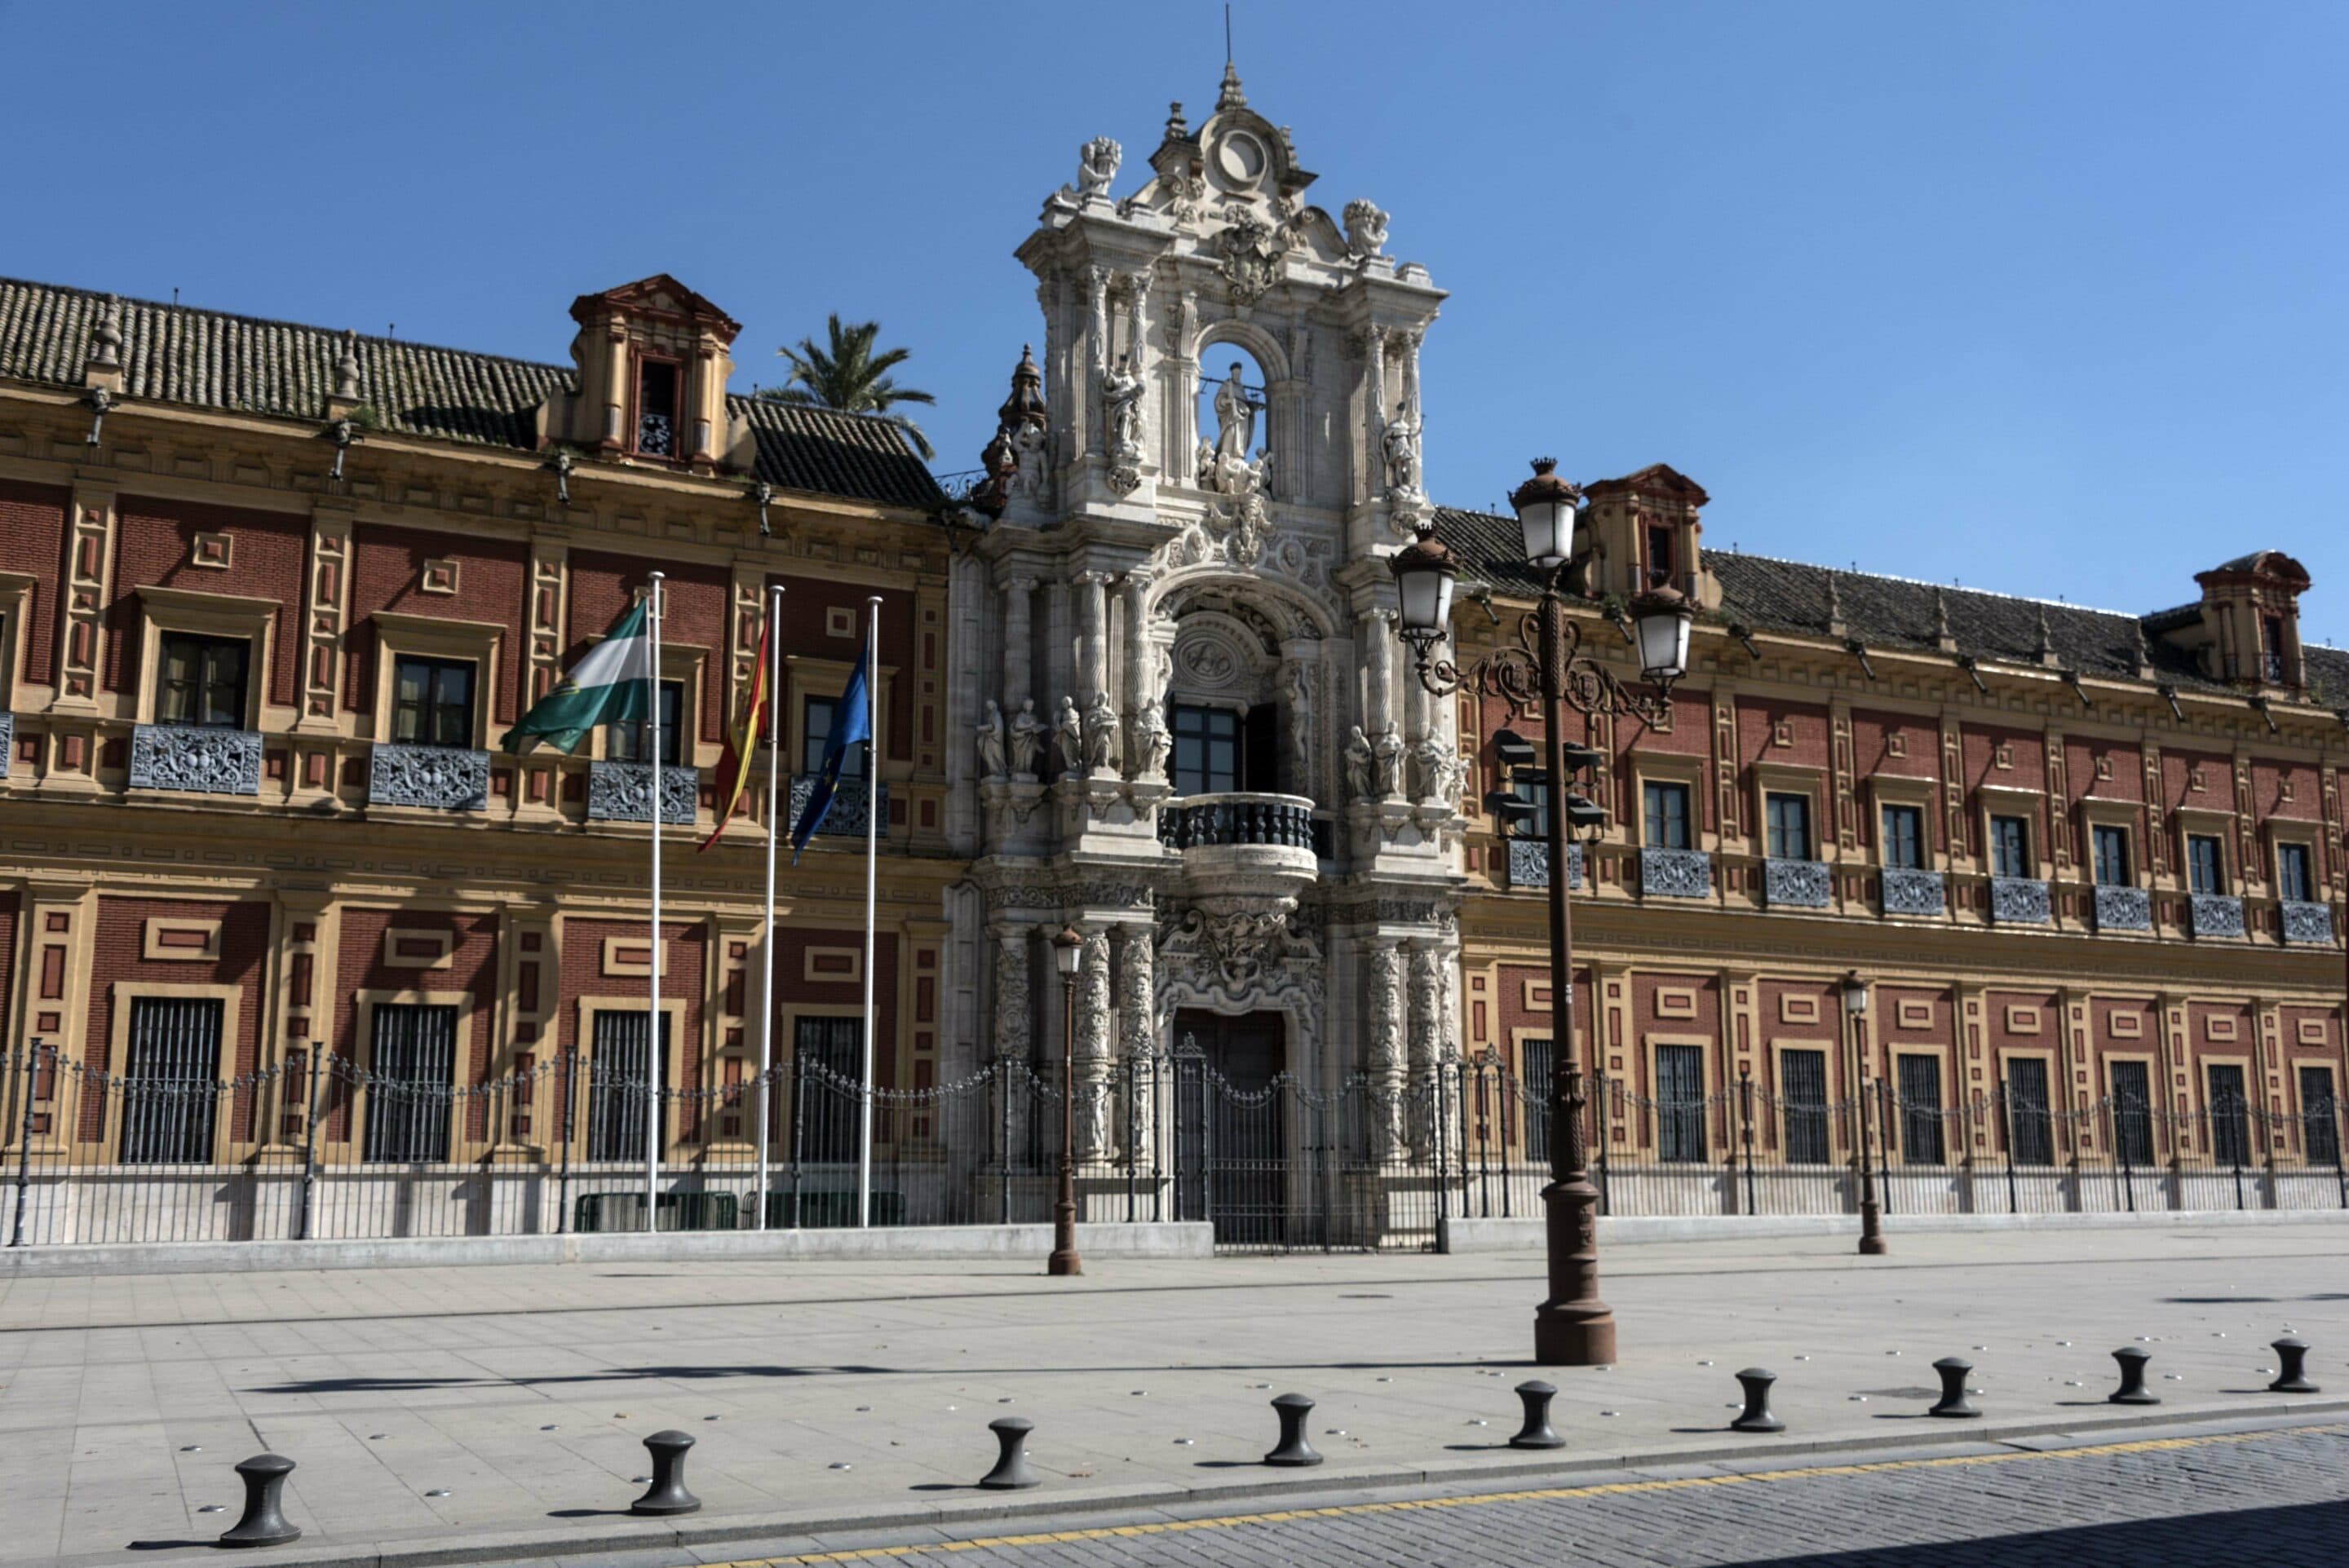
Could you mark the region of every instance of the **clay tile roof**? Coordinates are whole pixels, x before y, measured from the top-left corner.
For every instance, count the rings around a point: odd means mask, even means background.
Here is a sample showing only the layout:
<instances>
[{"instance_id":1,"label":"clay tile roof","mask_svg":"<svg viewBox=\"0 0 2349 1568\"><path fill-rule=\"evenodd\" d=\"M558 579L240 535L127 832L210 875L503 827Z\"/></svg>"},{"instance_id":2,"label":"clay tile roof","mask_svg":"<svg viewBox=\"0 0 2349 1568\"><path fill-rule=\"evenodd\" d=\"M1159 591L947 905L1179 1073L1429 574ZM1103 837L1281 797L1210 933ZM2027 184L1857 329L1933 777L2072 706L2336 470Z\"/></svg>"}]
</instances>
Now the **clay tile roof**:
<instances>
[{"instance_id":1,"label":"clay tile roof","mask_svg":"<svg viewBox=\"0 0 2349 1568\"><path fill-rule=\"evenodd\" d=\"M308 420L323 419L344 333L337 330L126 298L118 300L125 398L191 405L244 414ZM574 389L573 368L359 334L352 340L360 366L360 396L388 428L413 436L526 450L535 449L534 412L549 397ZM756 435L758 477L781 489L929 510L944 498L895 426L881 419L728 395L730 410L747 418ZM93 334L107 308L108 295L56 285L0 277L0 379L79 389Z\"/></svg>"}]
</instances>

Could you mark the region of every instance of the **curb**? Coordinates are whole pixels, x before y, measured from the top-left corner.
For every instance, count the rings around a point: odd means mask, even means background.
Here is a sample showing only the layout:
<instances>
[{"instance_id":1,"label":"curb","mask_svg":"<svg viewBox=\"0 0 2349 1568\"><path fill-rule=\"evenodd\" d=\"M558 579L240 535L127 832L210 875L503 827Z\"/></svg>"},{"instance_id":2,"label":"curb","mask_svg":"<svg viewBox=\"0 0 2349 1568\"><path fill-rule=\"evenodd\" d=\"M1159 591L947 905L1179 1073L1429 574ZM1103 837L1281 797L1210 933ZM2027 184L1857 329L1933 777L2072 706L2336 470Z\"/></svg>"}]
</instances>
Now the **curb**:
<instances>
[{"instance_id":1,"label":"curb","mask_svg":"<svg viewBox=\"0 0 2349 1568\"><path fill-rule=\"evenodd\" d=\"M1247 1480L1187 1486L1169 1483L1030 1494L1016 1501L976 1497L957 1502L845 1512L809 1511L726 1515L678 1525L622 1515L597 1529L572 1527L487 1532L462 1543L389 1541L267 1551L264 1560L291 1568L440 1568L444 1565L589 1555L903 1529L950 1529L985 1522L1050 1516L1109 1514L1185 1505L1374 1489L1438 1486L1498 1480L1524 1481L1663 1465L1681 1466L1784 1456L1821 1457L1868 1450L1967 1447L2035 1437L2199 1427L2232 1421L2285 1425L2303 1417L2349 1414L2349 1398L2056 1419L1933 1423L1930 1428L1861 1437L1813 1439L1753 1437L1717 1447L1655 1452L1546 1454L1506 1462L1464 1462L1456 1466L1345 1469L1332 1466ZM123 1561L120 1553L55 1559L59 1568ZM216 1560L212 1545L191 1542L188 1552ZM160 1551L149 1560L167 1563L192 1558Z\"/></svg>"}]
</instances>

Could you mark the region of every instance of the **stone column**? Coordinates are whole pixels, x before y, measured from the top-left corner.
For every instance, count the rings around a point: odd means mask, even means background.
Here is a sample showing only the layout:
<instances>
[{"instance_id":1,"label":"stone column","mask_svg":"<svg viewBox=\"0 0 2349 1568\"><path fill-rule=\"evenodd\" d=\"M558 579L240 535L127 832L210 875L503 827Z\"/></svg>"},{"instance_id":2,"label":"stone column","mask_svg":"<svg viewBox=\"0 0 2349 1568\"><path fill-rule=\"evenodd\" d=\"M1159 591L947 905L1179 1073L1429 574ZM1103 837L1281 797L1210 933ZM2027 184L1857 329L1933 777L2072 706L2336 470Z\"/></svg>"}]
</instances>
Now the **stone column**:
<instances>
[{"instance_id":1,"label":"stone column","mask_svg":"<svg viewBox=\"0 0 2349 1568\"><path fill-rule=\"evenodd\" d=\"M1078 668L1074 683L1081 707L1108 689L1106 624L1107 612L1105 588L1110 575L1101 571L1087 571L1078 574Z\"/></svg>"},{"instance_id":2,"label":"stone column","mask_svg":"<svg viewBox=\"0 0 2349 1568\"><path fill-rule=\"evenodd\" d=\"M1032 634L1030 615L1035 580L1025 576L1012 576L1003 583L1002 634L1004 638L1002 709L1007 725L1016 720L1023 704L1033 698L1031 662Z\"/></svg>"},{"instance_id":3,"label":"stone column","mask_svg":"<svg viewBox=\"0 0 2349 1568\"><path fill-rule=\"evenodd\" d=\"M1408 1077L1413 1090L1411 1140L1414 1152L1423 1160L1433 1159L1438 1129L1434 1113L1438 1096L1437 1068L1442 1057L1443 1032L1441 1011L1444 992L1439 949L1430 943L1408 944Z\"/></svg>"},{"instance_id":4,"label":"stone column","mask_svg":"<svg viewBox=\"0 0 2349 1568\"><path fill-rule=\"evenodd\" d=\"M1371 1118L1374 1159L1391 1160L1402 1147L1404 1078L1401 973L1397 942L1392 937L1365 938L1361 955L1364 985L1363 1013L1364 1070L1369 1074L1381 1100Z\"/></svg>"},{"instance_id":5,"label":"stone column","mask_svg":"<svg viewBox=\"0 0 2349 1568\"><path fill-rule=\"evenodd\" d=\"M1147 600L1153 575L1146 563L1129 571L1123 579L1123 665L1125 696L1123 705L1127 733L1124 758L1128 777L1139 778L1146 764L1149 747L1143 722L1146 706L1158 700L1154 679L1154 660L1148 624Z\"/></svg>"},{"instance_id":6,"label":"stone column","mask_svg":"<svg viewBox=\"0 0 2349 1568\"><path fill-rule=\"evenodd\" d=\"M1157 1108L1150 1091L1161 1080L1155 1065L1158 1046L1155 1010L1154 927L1148 923L1133 923L1123 927L1119 954L1118 1004L1123 1067L1120 1079L1132 1101L1119 1106L1120 1124L1112 1130L1112 1140L1136 1165L1149 1164Z\"/></svg>"},{"instance_id":7,"label":"stone column","mask_svg":"<svg viewBox=\"0 0 2349 1568\"><path fill-rule=\"evenodd\" d=\"M1110 942L1104 927L1085 924L1077 984L1074 1100L1076 1152L1080 1161L1101 1158L1109 1151L1110 1063L1114 1044L1112 1036Z\"/></svg>"},{"instance_id":8,"label":"stone column","mask_svg":"<svg viewBox=\"0 0 2349 1568\"><path fill-rule=\"evenodd\" d=\"M1363 334L1369 418L1364 421L1364 444L1361 456L1361 493L1359 499L1363 501L1376 500L1384 494L1383 434L1388 415L1385 393L1385 334L1373 327Z\"/></svg>"},{"instance_id":9,"label":"stone column","mask_svg":"<svg viewBox=\"0 0 2349 1568\"><path fill-rule=\"evenodd\" d=\"M1033 1022L1030 982L1030 946L1032 928L1025 923L1000 923L988 928L997 942L995 970L993 1026L994 1058L999 1069L999 1093L1009 1097L1009 1108L1000 1123L1007 1130L1008 1145L1003 1153L1016 1162L1025 1156L1030 1135L1029 1118L1033 1104L1032 1085Z\"/></svg>"},{"instance_id":10,"label":"stone column","mask_svg":"<svg viewBox=\"0 0 2349 1568\"><path fill-rule=\"evenodd\" d=\"M1373 795L1382 799L1398 799L1408 785L1408 752L1397 732L1393 696L1393 614L1375 608L1360 616L1358 636L1365 674L1364 729L1379 759L1375 767Z\"/></svg>"},{"instance_id":11,"label":"stone column","mask_svg":"<svg viewBox=\"0 0 2349 1568\"><path fill-rule=\"evenodd\" d=\"M1088 269L1086 283L1088 304L1088 372L1082 404L1086 427L1086 453L1090 456L1104 454L1105 449L1103 423L1100 403L1101 387L1108 367L1108 315L1107 299L1108 270L1098 266Z\"/></svg>"}]
</instances>

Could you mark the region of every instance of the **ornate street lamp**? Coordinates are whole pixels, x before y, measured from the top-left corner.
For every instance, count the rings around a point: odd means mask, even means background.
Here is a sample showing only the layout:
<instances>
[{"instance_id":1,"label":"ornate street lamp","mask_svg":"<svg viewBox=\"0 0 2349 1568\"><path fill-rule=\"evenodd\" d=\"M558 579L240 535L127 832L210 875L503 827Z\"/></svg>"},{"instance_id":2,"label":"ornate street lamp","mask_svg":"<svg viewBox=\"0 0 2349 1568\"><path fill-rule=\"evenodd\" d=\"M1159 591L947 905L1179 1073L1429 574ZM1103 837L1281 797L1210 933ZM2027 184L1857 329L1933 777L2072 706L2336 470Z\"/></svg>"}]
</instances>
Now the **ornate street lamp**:
<instances>
[{"instance_id":1,"label":"ornate street lamp","mask_svg":"<svg viewBox=\"0 0 2349 1568\"><path fill-rule=\"evenodd\" d=\"M1075 1236L1073 1102L1076 1091L1073 1067L1076 985L1084 938L1071 926L1065 926L1052 937L1054 963L1062 981L1064 1006L1061 1146L1054 1213L1054 1247L1047 1264L1049 1275L1073 1276L1083 1273Z\"/></svg>"},{"instance_id":2,"label":"ornate street lamp","mask_svg":"<svg viewBox=\"0 0 2349 1568\"><path fill-rule=\"evenodd\" d=\"M1572 944L1566 850L1572 829L1603 823L1604 810L1567 782L1604 759L1599 752L1564 741L1562 718L1568 706L1585 715L1632 713L1654 721L1666 714L1671 686L1684 674L1692 616L1683 596L1669 588L1640 594L1629 606L1647 692L1634 691L1580 649L1580 628L1568 616L1568 599L1586 600L1587 558L1573 549L1582 492L1555 473L1556 459L1544 458L1510 499L1522 527L1526 559L1545 581L1537 609L1518 623L1516 645L1502 647L1463 670L1434 654L1447 634L1457 563L1427 529L1392 560L1400 603L1399 634L1413 647L1418 677L1429 693L1445 696L1468 688L1506 702L1514 719L1538 710L1544 720L1543 749L1553 806L1547 821L1551 992L1561 1034L1549 1088L1551 1181L1544 1190L1548 1295L1535 1313L1536 1359L1542 1365L1603 1365L1615 1359L1616 1330L1611 1310L1599 1295L1596 1226L1599 1194L1589 1173L1584 1070L1572 1016Z\"/></svg>"},{"instance_id":3,"label":"ornate street lamp","mask_svg":"<svg viewBox=\"0 0 2349 1568\"><path fill-rule=\"evenodd\" d=\"M1870 1156L1870 1098L1862 1055L1861 1029L1868 1004L1868 987L1855 970L1847 972L1841 985L1842 1010L1850 1041L1857 1094L1859 1101L1861 1234L1857 1251L1864 1255L1881 1255L1888 1251L1881 1227L1881 1213Z\"/></svg>"}]
</instances>

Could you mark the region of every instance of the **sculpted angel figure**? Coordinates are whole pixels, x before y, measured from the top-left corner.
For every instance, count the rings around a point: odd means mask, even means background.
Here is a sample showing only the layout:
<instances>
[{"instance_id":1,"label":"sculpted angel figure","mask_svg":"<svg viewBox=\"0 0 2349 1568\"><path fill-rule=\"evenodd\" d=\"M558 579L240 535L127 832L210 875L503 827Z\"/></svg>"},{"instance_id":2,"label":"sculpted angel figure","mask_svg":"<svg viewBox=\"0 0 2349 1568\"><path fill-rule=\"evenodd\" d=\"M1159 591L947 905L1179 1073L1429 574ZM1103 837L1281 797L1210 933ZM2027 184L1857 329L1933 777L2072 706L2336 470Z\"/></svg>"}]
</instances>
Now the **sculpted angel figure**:
<instances>
[{"instance_id":1,"label":"sculpted angel figure","mask_svg":"<svg viewBox=\"0 0 2349 1568\"><path fill-rule=\"evenodd\" d=\"M1062 770L1069 773L1080 772L1084 765L1084 740L1082 722L1073 698L1063 695L1054 725L1054 735Z\"/></svg>"},{"instance_id":2,"label":"sculpted angel figure","mask_svg":"<svg viewBox=\"0 0 2349 1568\"><path fill-rule=\"evenodd\" d=\"M999 704L991 699L986 704L986 716L977 729L975 738L980 762L982 778L988 779L999 779L1009 771L1007 754L1007 726Z\"/></svg>"},{"instance_id":3,"label":"sculpted angel figure","mask_svg":"<svg viewBox=\"0 0 2349 1568\"><path fill-rule=\"evenodd\" d=\"M1084 143L1080 150L1080 169L1074 194L1081 200L1106 199L1122 161L1122 149L1119 143L1106 136L1098 136Z\"/></svg>"},{"instance_id":4,"label":"sculpted angel figure","mask_svg":"<svg viewBox=\"0 0 2349 1568\"><path fill-rule=\"evenodd\" d=\"M1386 242L1389 214L1369 201L1358 199L1348 202L1343 210L1344 229L1350 255L1358 262L1381 255Z\"/></svg>"},{"instance_id":5,"label":"sculpted angel figure","mask_svg":"<svg viewBox=\"0 0 2349 1568\"><path fill-rule=\"evenodd\" d=\"M1375 757L1373 749L1362 727L1358 725L1352 727L1343 756L1349 793L1350 798L1357 800L1371 798Z\"/></svg>"},{"instance_id":6,"label":"sculpted angel figure","mask_svg":"<svg viewBox=\"0 0 2349 1568\"><path fill-rule=\"evenodd\" d=\"M1023 779L1034 779L1044 740L1045 725L1034 711L1034 700L1023 699L1019 711L1010 722L1009 759L1013 775Z\"/></svg>"}]
</instances>

